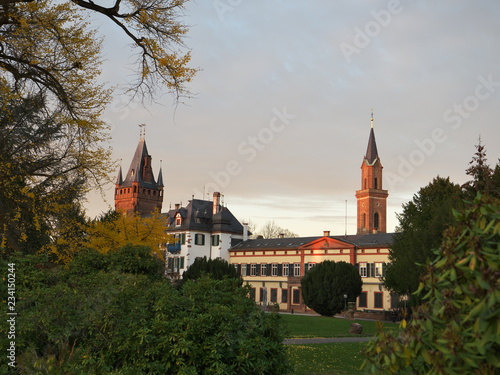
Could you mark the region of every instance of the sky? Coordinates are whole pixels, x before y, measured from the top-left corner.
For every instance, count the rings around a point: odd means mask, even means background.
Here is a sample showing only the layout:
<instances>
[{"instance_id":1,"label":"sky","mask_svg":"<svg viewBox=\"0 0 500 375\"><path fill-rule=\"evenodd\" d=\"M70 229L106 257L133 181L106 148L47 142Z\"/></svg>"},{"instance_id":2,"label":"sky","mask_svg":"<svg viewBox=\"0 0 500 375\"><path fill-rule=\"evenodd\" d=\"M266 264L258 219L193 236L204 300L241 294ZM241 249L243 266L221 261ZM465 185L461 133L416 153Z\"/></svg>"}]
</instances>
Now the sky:
<instances>
[{"instance_id":1,"label":"sky","mask_svg":"<svg viewBox=\"0 0 500 375\"><path fill-rule=\"evenodd\" d=\"M134 53L121 33L103 21L99 28L105 35L103 80L117 86L114 99L103 116L111 127L113 158L127 171L139 139L139 124L146 124L146 141L156 175L161 164L165 186L163 211L177 203L187 204L192 197L211 200L214 190L222 193L224 203L240 221L250 221L258 227L270 221L301 236L318 236L328 229L332 235L356 234L356 192L361 186L361 166L368 142L371 114L373 109L375 135L384 175L383 188L388 190L387 211L387 231L394 231L403 205L438 175L461 184L469 179L465 173L480 137L486 148L489 163L494 167L500 156L500 4L494 0L389 0L346 1L251 0L199 0L188 3L183 20L191 28L184 41L193 54L190 66L201 70L188 87L195 95L176 106L171 95L164 94L156 104L141 105L120 92L119 87L131 79L130 55ZM88 215L93 217L113 207L113 183L109 183L104 198L92 193L86 205Z\"/></svg>"}]
</instances>

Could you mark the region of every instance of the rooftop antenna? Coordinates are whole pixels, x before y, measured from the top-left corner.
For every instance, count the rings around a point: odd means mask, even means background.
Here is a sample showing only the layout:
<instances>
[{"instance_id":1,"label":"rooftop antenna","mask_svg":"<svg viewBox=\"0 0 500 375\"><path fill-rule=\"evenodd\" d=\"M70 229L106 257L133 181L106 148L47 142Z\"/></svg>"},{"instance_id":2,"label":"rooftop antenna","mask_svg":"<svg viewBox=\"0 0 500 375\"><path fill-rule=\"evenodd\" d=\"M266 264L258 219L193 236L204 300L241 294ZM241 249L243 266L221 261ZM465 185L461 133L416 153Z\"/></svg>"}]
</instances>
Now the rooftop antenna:
<instances>
[{"instance_id":1,"label":"rooftop antenna","mask_svg":"<svg viewBox=\"0 0 500 375\"><path fill-rule=\"evenodd\" d=\"M143 140L144 140L146 131L145 126L146 128L146 124L143 123L138 125L140 129L140 139Z\"/></svg>"}]
</instances>

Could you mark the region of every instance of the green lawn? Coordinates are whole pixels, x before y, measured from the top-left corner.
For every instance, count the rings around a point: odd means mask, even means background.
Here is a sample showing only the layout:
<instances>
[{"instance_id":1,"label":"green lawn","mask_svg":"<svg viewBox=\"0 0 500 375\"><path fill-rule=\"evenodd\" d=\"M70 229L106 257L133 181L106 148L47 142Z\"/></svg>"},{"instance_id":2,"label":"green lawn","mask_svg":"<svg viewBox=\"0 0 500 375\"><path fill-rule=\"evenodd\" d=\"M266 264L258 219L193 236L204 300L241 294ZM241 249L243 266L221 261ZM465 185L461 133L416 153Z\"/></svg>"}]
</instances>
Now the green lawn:
<instances>
[{"instance_id":1,"label":"green lawn","mask_svg":"<svg viewBox=\"0 0 500 375\"><path fill-rule=\"evenodd\" d=\"M297 345L288 345L287 348L295 369L294 375L347 375L364 374L360 367L364 360L362 351L367 342L359 343L340 343ZM363 326L363 336L374 336L377 330L377 321L350 321L342 319L327 317L282 314L282 318L288 326L289 331L287 337L292 338L337 337L344 337L359 336L348 333L350 325L355 322ZM398 329L399 324L383 322L384 329Z\"/></svg>"},{"instance_id":2,"label":"green lawn","mask_svg":"<svg viewBox=\"0 0 500 375\"><path fill-rule=\"evenodd\" d=\"M351 321L343 319L329 317L315 316L295 315L283 314L282 317L288 326L289 330L288 338L302 338L325 337L343 337L360 336L358 335L349 334L349 328L352 323L360 323L363 327L363 333L361 336L374 336L377 331L377 321ZM384 322L384 329L393 329L398 327L400 325L389 322Z\"/></svg>"},{"instance_id":3,"label":"green lawn","mask_svg":"<svg viewBox=\"0 0 500 375\"><path fill-rule=\"evenodd\" d=\"M299 345L288 345L287 348L295 369L294 375L345 375L364 374L360 367L364 360L362 351L366 343L362 342L360 343L341 343L321 344Z\"/></svg>"}]
</instances>

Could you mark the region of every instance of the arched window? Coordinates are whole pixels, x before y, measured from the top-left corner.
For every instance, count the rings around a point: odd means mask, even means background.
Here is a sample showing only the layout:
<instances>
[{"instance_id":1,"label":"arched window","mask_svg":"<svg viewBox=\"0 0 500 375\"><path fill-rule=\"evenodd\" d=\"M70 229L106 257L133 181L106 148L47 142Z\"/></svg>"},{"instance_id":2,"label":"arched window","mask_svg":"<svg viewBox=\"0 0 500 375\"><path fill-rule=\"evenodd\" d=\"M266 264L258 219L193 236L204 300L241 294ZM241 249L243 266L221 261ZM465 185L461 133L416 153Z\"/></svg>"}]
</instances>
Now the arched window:
<instances>
[{"instance_id":1,"label":"arched window","mask_svg":"<svg viewBox=\"0 0 500 375\"><path fill-rule=\"evenodd\" d=\"M364 185L363 189L366 189L367 187L367 180L368 179L364 178Z\"/></svg>"},{"instance_id":2,"label":"arched window","mask_svg":"<svg viewBox=\"0 0 500 375\"><path fill-rule=\"evenodd\" d=\"M376 213L374 215L374 229L378 230L379 228L379 215L380 214Z\"/></svg>"},{"instance_id":3,"label":"arched window","mask_svg":"<svg viewBox=\"0 0 500 375\"><path fill-rule=\"evenodd\" d=\"M374 189L378 189L378 181L376 176L374 179Z\"/></svg>"}]
</instances>

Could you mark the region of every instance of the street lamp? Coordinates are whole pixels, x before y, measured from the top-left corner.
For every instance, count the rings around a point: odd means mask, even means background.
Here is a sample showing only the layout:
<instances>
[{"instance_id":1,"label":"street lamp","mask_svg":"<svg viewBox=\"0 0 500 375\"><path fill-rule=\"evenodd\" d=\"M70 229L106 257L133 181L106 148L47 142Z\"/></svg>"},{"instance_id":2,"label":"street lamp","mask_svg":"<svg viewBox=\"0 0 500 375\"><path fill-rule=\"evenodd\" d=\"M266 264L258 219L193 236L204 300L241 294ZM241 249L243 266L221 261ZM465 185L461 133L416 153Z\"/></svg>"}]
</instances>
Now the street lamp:
<instances>
[{"instance_id":1,"label":"street lamp","mask_svg":"<svg viewBox=\"0 0 500 375\"><path fill-rule=\"evenodd\" d=\"M345 295L343 296L345 301L345 311L347 311L347 296L348 298L347 294L343 294Z\"/></svg>"}]
</instances>

